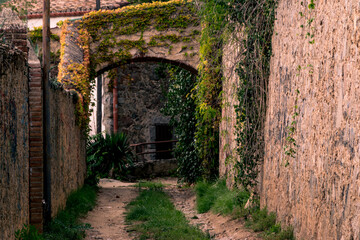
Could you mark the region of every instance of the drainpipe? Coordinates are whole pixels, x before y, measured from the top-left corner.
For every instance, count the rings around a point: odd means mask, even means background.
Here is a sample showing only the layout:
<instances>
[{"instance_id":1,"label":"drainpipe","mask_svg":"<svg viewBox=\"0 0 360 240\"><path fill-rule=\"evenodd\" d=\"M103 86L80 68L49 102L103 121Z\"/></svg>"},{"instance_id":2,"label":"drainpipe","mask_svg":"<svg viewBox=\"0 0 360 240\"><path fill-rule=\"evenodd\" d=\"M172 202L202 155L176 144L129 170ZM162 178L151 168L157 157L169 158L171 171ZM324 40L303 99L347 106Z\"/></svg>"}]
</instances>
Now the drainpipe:
<instances>
[{"instance_id":1,"label":"drainpipe","mask_svg":"<svg viewBox=\"0 0 360 240\"><path fill-rule=\"evenodd\" d=\"M45 223L51 220L51 173L50 162L48 157L51 151L50 138L50 125L49 127L50 119L49 92L50 91L49 82L50 58L50 0L44 0L43 3L43 55L42 63L43 71L43 135L43 141L44 146L43 148L44 154L43 158L44 164L44 202L44 217Z\"/></svg>"},{"instance_id":2,"label":"drainpipe","mask_svg":"<svg viewBox=\"0 0 360 240\"><path fill-rule=\"evenodd\" d=\"M99 75L97 78L97 107L96 124L96 132L97 134L101 133L102 117L102 75ZM96 10L99 10L101 6L100 4L100 0L96 0Z\"/></svg>"},{"instance_id":3,"label":"drainpipe","mask_svg":"<svg viewBox=\"0 0 360 240\"><path fill-rule=\"evenodd\" d=\"M102 119L102 75L99 75L97 78L97 95L96 99L97 103L96 109L97 107L96 114L96 132L98 135L101 131Z\"/></svg>"},{"instance_id":4,"label":"drainpipe","mask_svg":"<svg viewBox=\"0 0 360 240\"><path fill-rule=\"evenodd\" d=\"M113 87L113 132L116 133L118 132L118 92L117 85L119 73L119 69L118 68L116 69L117 75L114 80Z\"/></svg>"}]
</instances>

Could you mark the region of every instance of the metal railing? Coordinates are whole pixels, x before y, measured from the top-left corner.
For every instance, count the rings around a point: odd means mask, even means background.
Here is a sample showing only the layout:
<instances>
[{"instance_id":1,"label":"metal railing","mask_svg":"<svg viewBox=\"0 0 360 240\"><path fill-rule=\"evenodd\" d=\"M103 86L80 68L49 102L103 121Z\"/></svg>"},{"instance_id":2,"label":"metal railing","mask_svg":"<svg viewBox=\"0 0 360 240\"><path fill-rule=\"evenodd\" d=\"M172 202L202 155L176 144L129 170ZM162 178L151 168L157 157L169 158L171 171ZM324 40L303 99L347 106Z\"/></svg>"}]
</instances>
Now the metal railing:
<instances>
[{"instance_id":1,"label":"metal railing","mask_svg":"<svg viewBox=\"0 0 360 240\"><path fill-rule=\"evenodd\" d=\"M130 148L131 147L135 149L135 153L139 158L139 156L143 156L148 154L161 154L173 152L173 148L164 150L156 150L157 148L157 146L166 144L178 142L178 140L169 140L165 141L147 142L135 144L130 144ZM154 150L149 149L149 148L147 147L151 145L155 145ZM143 158L145 157L141 157Z\"/></svg>"}]
</instances>

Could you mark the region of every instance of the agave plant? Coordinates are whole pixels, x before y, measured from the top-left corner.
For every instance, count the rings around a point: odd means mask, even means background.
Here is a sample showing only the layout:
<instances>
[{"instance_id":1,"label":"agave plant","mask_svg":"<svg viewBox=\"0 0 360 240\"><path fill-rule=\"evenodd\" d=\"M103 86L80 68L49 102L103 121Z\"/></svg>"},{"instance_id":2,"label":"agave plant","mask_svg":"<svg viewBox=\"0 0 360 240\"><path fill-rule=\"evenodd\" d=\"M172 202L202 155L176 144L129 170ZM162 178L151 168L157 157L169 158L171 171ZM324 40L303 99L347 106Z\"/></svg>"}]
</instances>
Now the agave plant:
<instances>
[{"instance_id":1,"label":"agave plant","mask_svg":"<svg viewBox=\"0 0 360 240\"><path fill-rule=\"evenodd\" d=\"M110 134L105 134L105 136L98 134L93 136L89 138L87 145L88 183L92 184L96 184L101 177L109 177L110 170L114 172L113 173L120 176L126 172L127 168L133 164L133 160L134 156L130 148L127 136L123 133L114 133Z\"/></svg>"}]
</instances>

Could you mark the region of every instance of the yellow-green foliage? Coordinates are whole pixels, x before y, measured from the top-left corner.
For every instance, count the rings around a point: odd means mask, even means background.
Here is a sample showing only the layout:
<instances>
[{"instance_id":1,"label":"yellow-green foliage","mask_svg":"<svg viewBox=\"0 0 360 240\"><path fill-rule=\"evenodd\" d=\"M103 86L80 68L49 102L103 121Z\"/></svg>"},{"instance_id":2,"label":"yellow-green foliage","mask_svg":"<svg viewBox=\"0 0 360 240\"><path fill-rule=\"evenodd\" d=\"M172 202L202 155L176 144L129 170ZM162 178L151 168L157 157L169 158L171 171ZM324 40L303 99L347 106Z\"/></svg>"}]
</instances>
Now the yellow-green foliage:
<instances>
[{"instance_id":1,"label":"yellow-green foliage","mask_svg":"<svg viewBox=\"0 0 360 240\"><path fill-rule=\"evenodd\" d=\"M42 26L38 27L34 27L34 29L30 31L29 32L29 38L33 44L39 41L42 41ZM50 39L54 40L55 41L59 41L60 39L58 35L50 33Z\"/></svg>"},{"instance_id":2,"label":"yellow-green foliage","mask_svg":"<svg viewBox=\"0 0 360 240\"><path fill-rule=\"evenodd\" d=\"M196 113L197 121L197 128L195 136L196 138L197 150L202 161L202 166L204 170L204 178L209 179L213 179L217 177L219 160L219 126L221 118L221 102L222 80L222 40L224 36L224 30L227 23L225 16L224 6L219 6L217 1L208 1L203 6L201 13L202 17L202 28L200 44L200 63L198 68L199 72L199 80L196 87L197 90L196 95L197 109Z\"/></svg>"},{"instance_id":3,"label":"yellow-green foliage","mask_svg":"<svg viewBox=\"0 0 360 240\"><path fill-rule=\"evenodd\" d=\"M91 62L94 67L99 64L106 62L118 63L127 60L131 58L130 50L134 48L145 54L151 46L165 46L171 49L171 44L177 43L181 41L189 41L201 32L194 30L188 38L181 35L182 30L190 26L199 26L199 20L197 16L193 5L190 1L178 0L174 0L169 2L162 2L146 3L138 5L134 5L114 10L102 10L95 12L91 12L83 17L80 27L87 30L91 37L92 42L99 43L92 55ZM165 32L151 38L149 42L144 41L142 35L144 31L154 29L160 32ZM117 40L116 36L137 34L140 33L139 39L135 40ZM170 30L179 32L177 33L166 34ZM114 52L110 50L114 48L118 50Z\"/></svg>"},{"instance_id":4,"label":"yellow-green foliage","mask_svg":"<svg viewBox=\"0 0 360 240\"><path fill-rule=\"evenodd\" d=\"M199 26L199 20L192 2L184 0L174 0L167 2L162 2L146 3L138 5L134 5L114 10L102 10L94 12L90 12L81 19L73 23L78 25L80 35L78 41L84 52L84 61L81 63L67 63L63 62L65 43L65 38L66 34L70 34L67 30L69 22L62 23L61 50L60 55L61 61L59 67L59 81L63 82L66 88L74 89L80 94L81 104L77 108L80 126L86 129L89 118L90 95L92 82L96 74L95 70L97 66L103 63L112 64L124 63L133 57L130 50L135 49L142 53L146 53L150 47L164 46L168 48L169 53L171 53L172 45L181 42L188 42L195 39L201 32L197 30L193 30L188 36L181 35L187 27ZM153 29L158 30L160 34L153 37L147 43L143 38L144 31ZM115 36L124 36L138 34L139 38L135 40L133 38L119 40ZM95 48L90 50L90 43L94 43ZM191 52L190 56L196 55ZM171 33L167 34L170 29Z\"/></svg>"},{"instance_id":5,"label":"yellow-green foliage","mask_svg":"<svg viewBox=\"0 0 360 240\"><path fill-rule=\"evenodd\" d=\"M61 40L60 59L58 79L68 89L72 89L76 91L79 95L79 97L76 106L77 122L78 126L86 132L89 130L90 102L91 97L91 93L93 82L91 76L90 60L89 37L88 32L84 29L79 30L79 36L78 40L82 47L84 54L83 63L72 63L65 65L64 62L64 58L65 38L68 31L67 29L69 22L65 21L62 27L63 29L60 39Z\"/></svg>"}]
</instances>

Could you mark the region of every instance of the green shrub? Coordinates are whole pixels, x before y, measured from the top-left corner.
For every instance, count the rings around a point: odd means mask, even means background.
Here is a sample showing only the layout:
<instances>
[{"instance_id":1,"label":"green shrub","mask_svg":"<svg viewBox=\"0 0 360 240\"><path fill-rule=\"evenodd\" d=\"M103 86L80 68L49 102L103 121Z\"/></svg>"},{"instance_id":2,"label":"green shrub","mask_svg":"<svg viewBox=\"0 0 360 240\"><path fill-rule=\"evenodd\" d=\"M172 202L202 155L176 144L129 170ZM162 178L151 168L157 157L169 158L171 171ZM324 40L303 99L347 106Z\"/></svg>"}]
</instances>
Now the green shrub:
<instances>
[{"instance_id":1,"label":"green shrub","mask_svg":"<svg viewBox=\"0 0 360 240\"><path fill-rule=\"evenodd\" d=\"M131 151L128 141L127 136L123 133L114 133L110 134L106 134L105 137L101 134L90 137L87 144L87 176L86 183L92 185L97 184L101 177L109 177L110 170L113 170L113 177L122 177L126 171L128 167L133 164L134 155Z\"/></svg>"},{"instance_id":2,"label":"green shrub","mask_svg":"<svg viewBox=\"0 0 360 240\"><path fill-rule=\"evenodd\" d=\"M96 187L92 186L84 185L82 188L72 193L68 198L65 209L59 212L55 218L45 227L44 235L45 239L58 240L70 239L74 240L81 239L85 236L85 230L90 228L90 224L82 224L78 219L85 216L88 211L92 210L96 203Z\"/></svg>"},{"instance_id":3,"label":"green shrub","mask_svg":"<svg viewBox=\"0 0 360 240\"><path fill-rule=\"evenodd\" d=\"M39 234L37 230L34 226L30 225L24 225L23 228L17 231L16 230L15 236L16 240L44 240L43 236L40 234Z\"/></svg>"},{"instance_id":4,"label":"green shrub","mask_svg":"<svg viewBox=\"0 0 360 240\"><path fill-rule=\"evenodd\" d=\"M195 183L202 174L201 161L195 148L196 117L195 114L196 106L195 101L192 96L192 90L194 89L196 82L194 75L187 71L182 69L179 67L165 66L165 71L168 73L164 76L169 77L169 89L165 96L166 100L164 106L161 110L163 114L170 117L170 125L174 127L174 133L178 141L176 144L174 151L174 156L177 160L178 164L178 170L177 172L180 179L189 183Z\"/></svg>"},{"instance_id":5,"label":"green shrub","mask_svg":"<svg viewBox=\"0 0 360 240\"><path fill-rule=\"evenodd\" d=\"M195 186L197 206L197 211L200 213L208 212L210 210L213 212L231 216L235 219L244 217L246 221L246 226L252 229L256 232L264 232L261 234L265 239L272 240L295 240L291 226L282 231L280 223L276 223L276 216L274 212L268 213L266 208L260 210L259 203L259 199L254 197L252 206L254 207L245 209L244 207L249 199L250 195L248 191L230 190L226 187L226 180L218 180L217 182L212 184L204 182L200 182Z\"/></svg>"},{"instance_id":6,"label":"green shrub","mask_svg":"<svg viewBox=\"0 0 360 240\"><path fill-rule=\"evenodd\" d=\"M246 226L250 227L252 229L256 232L268 230L276 224L276 217L275 213L271 212L270 215L265 207L264 209L259 210L252 213L251 217L246 224Z\"/></svg>"},{"instance_id":7,"label":"green shrub","mask_svg":"<svg viewBox=\"0 0 360 240\"><path fill-rule=\"evenodd\" d=\"M282 230L281 231L281 226L277 224L280 228L278 231L278 232L273 231L273 233L271 228L270 232L267 232L267 234L263 237L268 240L295 240L294 234L293 233L293 229L292 227L288 227L284 230Z\"/></svg>"},{"instance_id":8,"label":"green shrub","mask_svg":"<svg viewBox=\"0 0 360 240\"><path fill-rule=\"evenodd\" d=\"M199 213L203 213L208 211L211 209L213 212L228 215L232 213L237 206L242 207L245 205L249 197L249 193L245 191L235 190L231 191L227 188L225 180L219 180L214 184L207 183L203 182L199 182L196 186L195 189L197 196L197 209Z\"/></svg>"}]
</instances>

